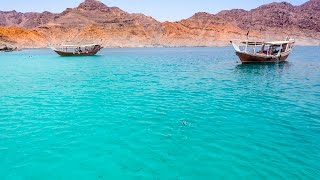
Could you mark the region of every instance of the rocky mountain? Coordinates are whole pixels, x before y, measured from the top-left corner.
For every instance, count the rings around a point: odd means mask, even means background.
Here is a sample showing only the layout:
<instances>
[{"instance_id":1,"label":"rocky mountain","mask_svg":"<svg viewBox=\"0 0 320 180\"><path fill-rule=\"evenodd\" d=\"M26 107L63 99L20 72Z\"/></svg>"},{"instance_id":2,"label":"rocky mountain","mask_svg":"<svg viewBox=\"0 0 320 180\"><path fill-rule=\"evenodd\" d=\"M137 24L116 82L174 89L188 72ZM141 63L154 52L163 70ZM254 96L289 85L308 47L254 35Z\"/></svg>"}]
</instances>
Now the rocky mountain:
<instances>
[{"instance_id":1,"label":"rocky mountain","mask_svg":"<svg viewBox=\"0 0 320 180\"><path fill-rule=\"evenodd\" d=\"M34 12L26 13L22 13L14 11L1 12L0 10L0 26L14 26L28 28L34 28L47 23L51 21L55 18L57 17L57 15L53 13L48 12L38 13L32 13Z\"/></svg>"},{"instance_id":2,"label":"rocky mountain","mask_svg":"<svg viewBox=\"0 0 320 180\"><path fill-rule=\"evenodd\" d=\"M300 6L294 6L289 3L284 2L267 4L252 10L248 11L237 9L219 12L218 14L198 13L188 19L180 21L179 23L188 28L206 29L206 31L216 31L215 27L219 27L223 26L228 31L223 34L243 35L250 31L251 38L261 39L259 38L270 39L281 38L283 39L287 36L294 37L304 44L308 42L312 44L319 44L320 38L320 17L319 12L320 0L311 0Z\"/></svg>"},{"instance_id":3,"label":"rocky mountain","mask_svg":"<svg viewBox=\"0 0 320 180\"><path fill-rule=\"evenodd\" d=\"M67 9L61 13L52 13L48 12L36 13L22 13L14 11L0 12L0 42L10 43L22 47L45 47L49 44L78 43L90 43L94 42L101 43L106 47L129 47L160 46L201 46L226 45L230 39L245 39L248 31L250 31L250 38L267 40L276 39L283 39L288 36L295 38L299 44L319 44L320 40L320 0L311 0L299 6L294 6L286 2L266 4L255 9L249 11L238 9L223 11L216 14L211 14L203 12L197 13L193 17L176 22L159 22L151 17L146 16L142 14L128 13L116 7L109 7L97 0L86 0L77 7Z\"/></svg>"}]
</instances>

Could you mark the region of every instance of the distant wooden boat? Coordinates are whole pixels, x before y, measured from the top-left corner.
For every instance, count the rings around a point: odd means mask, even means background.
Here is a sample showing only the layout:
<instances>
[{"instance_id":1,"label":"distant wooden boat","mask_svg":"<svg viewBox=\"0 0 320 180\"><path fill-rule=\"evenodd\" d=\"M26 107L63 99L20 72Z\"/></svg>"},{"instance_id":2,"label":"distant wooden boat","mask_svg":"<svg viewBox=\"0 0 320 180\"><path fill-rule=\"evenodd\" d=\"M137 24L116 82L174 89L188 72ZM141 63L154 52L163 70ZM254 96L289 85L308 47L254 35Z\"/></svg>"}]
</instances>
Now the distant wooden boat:
<instances>
[{"instance_id":1,"label":"distant wooden boat","mask_svg":"<svg viewBox=\"0 0 320 180\"><path fill-rule=\"evenodd\" d=\"M258 63L277 62L281 62L286 60L292 51L295 41L291 39L289 40L284 41L262 42L249 42L251 41L242 42L243 46L239 46L234 43L235 42L230 41L234 48L236 52L237 57L238 56L242 63Z\"/></svg>"},{"instance_id":2,"label":"distant wooden boat","mask_svg":"<svg viewBox=\"0 0 320 180\"><path fill-rule=\"evenodd\" d=\"M17 47L11 47L5 46L0 48L0 52L8 52L17 51L18 50Z\"/></svg>"},{"instance_id":3,"label":"distant wooden boat","mask_svg":"<svg viewBox=\"0 0 320 180\"><path fill-rule=\"evenodd\" d=\"M79 46L75 45L63 45L57 48L55 47L51 47L52 50L61 56L91 56L95 55L103 48L101 45L97 44L90 44L88 45L83 45Z\"/></svg>"}]
</instances>

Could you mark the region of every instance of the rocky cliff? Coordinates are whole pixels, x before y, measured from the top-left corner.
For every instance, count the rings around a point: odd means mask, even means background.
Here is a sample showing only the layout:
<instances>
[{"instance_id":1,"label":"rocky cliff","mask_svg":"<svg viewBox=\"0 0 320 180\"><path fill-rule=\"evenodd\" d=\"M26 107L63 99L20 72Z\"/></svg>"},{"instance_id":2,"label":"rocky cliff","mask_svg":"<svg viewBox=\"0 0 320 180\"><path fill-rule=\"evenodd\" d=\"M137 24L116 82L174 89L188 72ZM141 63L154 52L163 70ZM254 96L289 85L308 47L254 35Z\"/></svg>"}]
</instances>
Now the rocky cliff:
<instances>
[{"instance_id":1,"label":"rocky cliff","mask_svg":"<svg viewBox=\"0 0 320 180\"><path fill-rule=\"evenodd\" d=\"M128 13L116 7L109 7L97 0L86 0L75 8L69 8L61 13L52 13L48 12L38 13L22 13L14 11L0 12L0 42L10 43L22 47L45 47L51 44L76 43L101 43L106 47L120 47L191 46L201 46L226 45L230 39L241 39L245 38L248 31L250 31L250 38L267 40L278 39L283 39L289 36L297 39L298 44L320 44L320 0L311 0L299 6L294 6L286 2L268 4L249 11L238 9L223 11L216 14L211 14L203 12L197 13L193 17L176 22L159 22L151 17L146 16L142 14L134 14Z\"/></svg>"}]
</instances>

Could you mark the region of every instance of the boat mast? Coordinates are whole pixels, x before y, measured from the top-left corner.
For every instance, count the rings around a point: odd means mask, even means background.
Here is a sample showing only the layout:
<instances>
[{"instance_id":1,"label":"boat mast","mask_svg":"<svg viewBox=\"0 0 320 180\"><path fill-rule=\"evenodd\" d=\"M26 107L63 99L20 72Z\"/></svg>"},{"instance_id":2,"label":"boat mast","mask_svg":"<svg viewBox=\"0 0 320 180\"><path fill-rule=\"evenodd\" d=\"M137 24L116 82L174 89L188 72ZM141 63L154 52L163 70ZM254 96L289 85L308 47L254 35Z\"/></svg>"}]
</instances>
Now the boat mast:
<instances>
[{"instance_id":1,"label":"boat mast","mask_svg":"<svg viewBox=\"0 0 320 180\"><path fill-rule=\"evenodd\" d=\"M246 37L247 35L246 47L245 48L245 52L247 52L248 46L249 36L249 32L248 30Z\"/></svg>"},{"instance_id":2,"label":"boat mast","mask_svg":"<svg viewBox=\"0 0 320 180\"><path fill-rule=\"evenodd\" d=\"M281 43L279 51L277 56L281 58L281 52L283 47L283 43L282 45Z\"/></svg>"}]
</instances>

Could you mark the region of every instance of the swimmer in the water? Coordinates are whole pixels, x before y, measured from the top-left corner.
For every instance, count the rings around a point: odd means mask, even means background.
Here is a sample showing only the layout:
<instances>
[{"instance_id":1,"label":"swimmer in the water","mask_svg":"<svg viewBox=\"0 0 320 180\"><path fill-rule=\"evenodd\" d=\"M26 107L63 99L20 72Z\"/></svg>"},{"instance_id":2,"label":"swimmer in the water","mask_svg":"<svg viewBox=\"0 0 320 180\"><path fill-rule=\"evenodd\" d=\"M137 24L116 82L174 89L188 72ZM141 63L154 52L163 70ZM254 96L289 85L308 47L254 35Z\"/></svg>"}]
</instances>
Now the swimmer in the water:
<instances>
[{"instance_id":1,"label":"swimmer in the water","mask_svg":"<svg viewBox=\"0 0 320 180\"><path fill-rule=\"evenodd\" d=\"M182 119L182 123L185 127L186 126L189 124L187 121L183 120Z\"/></svg>"}]
</instances>

